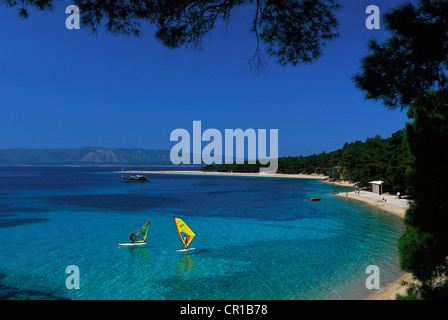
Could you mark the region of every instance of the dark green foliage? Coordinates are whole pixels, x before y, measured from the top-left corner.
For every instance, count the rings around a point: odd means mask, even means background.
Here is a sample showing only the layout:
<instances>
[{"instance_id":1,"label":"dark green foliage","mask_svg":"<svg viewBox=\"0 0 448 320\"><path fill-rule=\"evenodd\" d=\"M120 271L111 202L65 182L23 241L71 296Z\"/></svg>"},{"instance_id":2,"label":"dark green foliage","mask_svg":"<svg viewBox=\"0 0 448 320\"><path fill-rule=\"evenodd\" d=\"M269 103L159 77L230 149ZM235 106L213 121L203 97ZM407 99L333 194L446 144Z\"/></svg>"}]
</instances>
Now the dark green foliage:
<instances>
[{"instance_id":1,"label":"dark green foliage","mask_svg":"<svg viewBox=\"0 0 448 320\"><path fill-rule=\"evenodd\" d=\"M200 48L202 39L210 33L218 22L230 23L232 16L237 9L243 6L252 6L254 13L251 30L255 35L256 50L251 62L256 69L262 67L263 61L263 55L259 42L265 43L267 54L275 57L279 64L294 64L315 61L320 55L327 42L338 36L337 21L334 13L339 7L336 0L150 0L112 1L74 0L70 3L80 7L81 25L95 33L102 25L111 33L131 35L140 35L142 31L142 23L148 23L153 25L157 28L156 37L161 43L170 48L189 47ZM0 0L0 4L16 8L21 16L28 17L29 8L47 10L52 8L57 0L28 0L24 1Z\"/></svg>"},{"instance_id":2,"label":"dark green foliage","mask_svg":"<svg viewBox=\"0 0 448 320\"><path fill-rule=\"evenodd\" d=\"M384 15L384 19L387 29L392 32L393 36L381 45L375 40L369 41L369 48L370 54L362 60L362 70L360 74L354 76L355 85L365 92L367 99L382 100L389 108L405 108L419 96L424 96L428 91L446 88L448 84L447 72L448 54L448 1L435 1L423 0L418 8L411 4L406 4Z\"/></svg>"},{"instance_id":3,"label":"dark green foliage","mask_svg":"<svg viewBox=\"0 0 448 320\"><path fill-rule=\"evenodd\" d=\"M277 57L280 64L291 64L295 65L299 62L312 62L321 56L321 48L325 46L326 41L331 40L337 37L337 22L333 12L339 6L333 1L316 1L312 0L296 1L289 1L267 0L262 2L260 10L260 15L258 23L261 30L260 37L268 47L267 52L269 55Z\"/></svg>"},{"instance_id":4,"label":"dark green foliage","mask_svg":"<svg viewBox=\"0 0 448 320\"><path fill-rule=\"evenodd\" d=\"M412 273L419 283L411 286L408 291L408 298L435 299L448 299L448 233L446 229L448 225L448 171L448 154L446 150L448 143L448 1L422 0L418 5L406 4L385 15L386 27L392 33L392 37L383 44L372 41L369 46L370 54L362 60L362 73L354 77L356 85L366 92L366 99L381 100L390 108L405 107L409 105L408 116L415 121L406 125L405 136L413 161L409 175L409 190L414 200L407 212L404 221L406 230L399 240L400 265L403 269Z\"/></svg>"},{"instance_id":5,"label":"dark green foliage","mask_svg":"<svg viewBox=\"0 0 448 320\"><path fill-rule=\"evenodd\" d=\"M411 286L408 291L408 298L431 299L448 299L448 233L446 229L448 225L448 190L447 177L448 153L446 149L448 145L448 79L447 75L448 59L448 1L422 0L418 5L406 4L385 15L386 27L393 36L382 45L372 41L369 46L370 55L363 59L362 73L354 77L356 85L365 91L367 99L381 100L390 108L409 106L408 117L415 120L411 123L406 125L405 136L413 161L409 175L409 191L414 200L407 211L404 223L406 228L398 243L401 268L412 273L419 283Z\"/></svg>"},{"instance_id":6,"label":"dark green foliage","mask_svg":"<svg viewBox=\"0 0 448 320\"><path fill-rule=\"evenodd\" d=\"M165 1L159 1L151 7L152 22L156 23L158 28L156 36L165 46L172 48L178 48L184 46L188 46L199 47L204 36L208 34L214 27L216 22L220 20L226 23L230 22L232 12L236 8L248 2L249 1L237 0L233 1L229 0L225 1L215 0L198 1L190 0L167 0Z\"/></svg>"},{"instance_id":7,"label":"dark green foliage","mask_svg":"<svg viewBox=\"0 0 448 320\"><path fill-rule=\"evenodd\" d=\"M367 187L369 181L376 180L384 180L383 191L406 193L406 190L408 186L406 176L410 168L411 158L404 140L403 130L400 130L387 139L383 139L379 136L372 138L368 138L365 142L357 141L350 143L345 143L342 149L327 153L325 152L308 156L290 157L278 158L278 173L291 174L310 174L314 173L332 176L332 169L334 169L335 176L335 180L341 180L341 174L344 180L356 181L360 187ZM206 171L211 171L215 170L224 172L228 171L239 172L258 172L261 165L257 164L233 164L211 165L204 166L202 169Z\"/></svg>"},{"instance_id":8,"label":"dark green foliage","mask_svg":"<svg viewBox=\"0 0 448 320\"><path fill-rule=\"evenodd\" d=\"M448 233L446 229L448 225L448 186L447 179L448 153L446 149L448 145L448 90L443 90L429 95L410 106L408 115L416 120L412 123L407 125L406 132L409 145L412 152L415 156L415 161L410 174L410 181L413 187L412 191L415 201L407 212L405 219L406 230L400 239L399 246L401 267L405 270L413 273L415 277L425 284L429 282L436 291L448 283L443 282L435 286L440 277L445 277L448 267L447 263L448 251Z\"/></svg>"}]
</instances>

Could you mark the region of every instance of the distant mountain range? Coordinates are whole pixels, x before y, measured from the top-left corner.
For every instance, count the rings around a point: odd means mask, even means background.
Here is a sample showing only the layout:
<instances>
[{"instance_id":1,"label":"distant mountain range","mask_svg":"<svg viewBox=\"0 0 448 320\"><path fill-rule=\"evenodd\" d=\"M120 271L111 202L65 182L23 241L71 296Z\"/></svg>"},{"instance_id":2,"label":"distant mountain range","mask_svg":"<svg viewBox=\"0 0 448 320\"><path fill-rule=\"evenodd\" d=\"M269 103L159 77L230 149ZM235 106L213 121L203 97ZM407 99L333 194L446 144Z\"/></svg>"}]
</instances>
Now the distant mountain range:
<instances>
[{"instance_id":1,"label":"distant mountain range","mask_svg":"<svg viewBox=\"0 0 448 320\"><path fill-rule=\"evenodd\" d=\"M0 165L116 165L129 166L129 155L132 154L132 166L140 166L141 162L145 165L171 165L169 150L156 150L133 148L117 148L95 147L82 147L84 148L64 149L26 149L22 148L8 149L0 149Z\"/></svg>"}]
</instances>

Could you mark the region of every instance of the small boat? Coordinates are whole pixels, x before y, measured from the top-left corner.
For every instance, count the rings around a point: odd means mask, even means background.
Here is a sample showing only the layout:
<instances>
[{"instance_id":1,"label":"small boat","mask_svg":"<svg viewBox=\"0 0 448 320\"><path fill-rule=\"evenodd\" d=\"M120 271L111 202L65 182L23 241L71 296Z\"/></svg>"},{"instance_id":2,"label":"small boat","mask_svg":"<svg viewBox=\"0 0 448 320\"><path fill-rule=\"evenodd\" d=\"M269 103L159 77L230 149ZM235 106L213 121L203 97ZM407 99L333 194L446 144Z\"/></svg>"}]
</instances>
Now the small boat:
<instances>
[{"instance_id":1,"label":"small boat","mask_svg":"<svg viewBox=\"0 0 448 320\"><path fill-rule=\"evenodd\" d=\"M122 176L122 179L129 181L133 181L148 182L151 180L143 175L136 175L134 176L130 175L128 176Z\"/></svg>"},{"instance_id":2,"label":"small boat","mask_svg":"<svg viewBox=\"0 0 448 320\"><path fill-rule=\"evenodd\" d=\"M127 176L122 176L121 178L127 181L144 182L148 182L151 180L145 176L141 173L140 175L131 175L131 154L130 152L129 169L129 175ZM143 160L142 163L141 170L142 172L143 166Z\"/></svg>"},{"instance_id":3,"label":"small boat","mask_svg":"<svg viewBox=\"0 0 448 320\"><path fill-rule=\"evenodd\" d=\"M195 236L194 232L180 219L178 218L174 218L178 233L182 242L184 249L182 250L177 250L175 251L182 252L194 250L196 249L194 248L188 248L188 247Z\"/></svg>"},{"instance_id":4,"label":"small boat","mask_svg":"<svg viewBox=\"0 0 448 320\"><path fill-rule=\"evenodd\" d=\"M311 201L319 201L322 199L320 198L314 197L316 198L310 198Z\"/></svg>"},{"instance_id":5,"label":"small boat","mask_svg":"<svg viewBox=\"0 0 448 320\"><path fill-rule=\"evenodd\" d=\"M122 243L118 245L125 246L135 246L144 245L146 244L146 240L148 233L150 221L149 219L148 222L141 228L137 234L130 243Z\"/></svg>"}]
</instances>

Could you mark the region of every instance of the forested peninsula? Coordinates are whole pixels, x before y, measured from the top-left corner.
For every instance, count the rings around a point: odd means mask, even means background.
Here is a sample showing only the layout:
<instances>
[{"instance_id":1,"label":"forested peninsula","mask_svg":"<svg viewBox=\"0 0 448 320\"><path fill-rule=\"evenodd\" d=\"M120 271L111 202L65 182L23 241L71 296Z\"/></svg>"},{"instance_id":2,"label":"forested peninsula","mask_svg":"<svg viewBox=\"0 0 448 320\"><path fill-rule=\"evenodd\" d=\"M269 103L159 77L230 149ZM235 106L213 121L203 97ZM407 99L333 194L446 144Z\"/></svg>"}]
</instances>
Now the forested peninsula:
<instances>
[{"instance_id":1,"label":"forested peninsula","mask_svg":"<svg viewBox=\"0 0 448 320\"><path fill-rule=\"evenodd\" d=\"M405 194L409 186L407 175L412 163L412 157L404 137L403 129L391 134L391 137L383 139L378 135L372 138L368 138L363 142L359 140L351 143L345 143L343 147L331 152L324 152L307 156L294 156L282 157L278 159L278 168L277 173L286 174L323 174L333 178L333 171L335 181L341 180L355 182L359 188L368 187L368 182L374 180L383 180L383 192L398 192ZM259 163L249 165L247 161L243 164L217 164L202 166L201 171L234 172L259 172L259 168L264 166Z\"/></svg>"}]
</instances>

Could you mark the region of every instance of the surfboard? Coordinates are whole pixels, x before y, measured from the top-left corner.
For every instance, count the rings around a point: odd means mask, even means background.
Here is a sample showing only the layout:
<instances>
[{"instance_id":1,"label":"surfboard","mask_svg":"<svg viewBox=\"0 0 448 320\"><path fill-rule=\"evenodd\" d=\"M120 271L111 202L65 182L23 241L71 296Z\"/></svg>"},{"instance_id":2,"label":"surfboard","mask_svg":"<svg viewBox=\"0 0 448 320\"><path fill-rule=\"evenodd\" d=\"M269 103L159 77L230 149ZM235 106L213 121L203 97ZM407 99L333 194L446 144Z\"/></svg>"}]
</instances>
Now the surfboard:
<instances>
[{"instance_id":1,"label":"surfboard","mask_svg":"<svg viewBox=\"0 0 448 320\"><path fill-rule=\"evenodd\" d=\"M186 248L188 249L176 250L178 252L185 252L194 250L197 248Z\"/></svg>"},{"instance_id":2,"label":"surfboard","mask_svg":"<svg viewBox=\"0 0 448 320\"><path fill-rule=\"evenodd\" d=\"M147 244L145 243L120 243L117 245L124 246L139 246Z\"/></svg>"}]
</instances>

